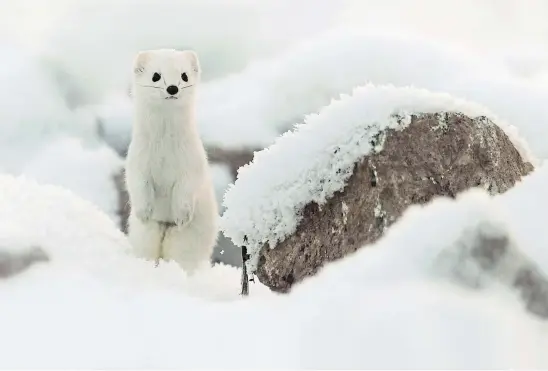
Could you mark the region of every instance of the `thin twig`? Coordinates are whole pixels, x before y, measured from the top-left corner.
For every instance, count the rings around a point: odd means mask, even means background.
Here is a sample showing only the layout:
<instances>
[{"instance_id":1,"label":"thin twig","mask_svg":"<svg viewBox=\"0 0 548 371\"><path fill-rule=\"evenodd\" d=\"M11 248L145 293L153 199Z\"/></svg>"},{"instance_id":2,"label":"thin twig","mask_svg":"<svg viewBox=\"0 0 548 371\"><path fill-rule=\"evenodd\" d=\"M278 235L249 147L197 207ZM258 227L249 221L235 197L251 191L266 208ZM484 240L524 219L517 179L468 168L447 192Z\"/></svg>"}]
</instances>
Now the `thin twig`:
<instances>
[{"instance_id":1,"label":"thin twig","mask_svg":"<svg viewBox=\"0 0 548 371\"><path fill-rule=\"evenodd\" d=\"M247 270L247 265L246 263L249 257L246 246L242 246L242 265L241 286L241 295L244 296L248 296L249 294L249 280Z\"/></svg>"},{"instance_id":2,"label":"thin twig","mask_svg":"<svg viewBox=\"0 0 548 371\"><path fill-rule=\"evenodd\" d=\"M250 256L247 252L247 248L244 244L242 247L242 265L241 288L241 295L244 296L248 296L249 294L249 279L247 269L247 260L248 262ZM249 242L248 241L247 236L245 234L243 241L245 243Z\"/></svg>"}]
</instances>

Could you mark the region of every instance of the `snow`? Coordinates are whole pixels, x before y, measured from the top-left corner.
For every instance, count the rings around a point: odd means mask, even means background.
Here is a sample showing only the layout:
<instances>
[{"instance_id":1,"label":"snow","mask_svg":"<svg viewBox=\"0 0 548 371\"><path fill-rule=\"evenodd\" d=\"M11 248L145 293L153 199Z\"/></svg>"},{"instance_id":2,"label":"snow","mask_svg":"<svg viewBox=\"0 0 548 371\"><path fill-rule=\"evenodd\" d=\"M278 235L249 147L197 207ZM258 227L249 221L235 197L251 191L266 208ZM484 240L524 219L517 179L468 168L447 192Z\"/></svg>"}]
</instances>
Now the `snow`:
<instances>
[{"instance_id":1,"label":"snow","mask_svg":"<svg viewBox=\"0 0 548 371\"><path fill-rule=\"evenodd\" d=\"M497 368L545 368L548 364L544 349L548 344L544 325L525 311L517 296L494 277L485 277L485 285L470 287L454 277L450 266L439 263L441 254L455 248L458 241L487 224L493 230L511 235L520 248L524 242L512 229L512 222L523 217L514 213L510 198L534 199L541 204L527 219L538 217L535 213L548 204L548 197L534 197L536 191L548 182L548 168L541 168L509 194L494 198L479 190L467 192L456 200L438 199L423 207L411 207L377 244L324 268L319 274L296 286L290 295L273 295L258 284L252 285L250 298L238 297L239 270L221 265L201 272L195 277L186 277L174 265L162 264L156 269L148 262L131 257L126 240L110 219L92 204L59 187L39 185L29 179L0 176L0 244L12 250L39 243L50 255L51 262L37 264L18 276L1 282L0 339L3 355L0 365L5 368L192 368L436 368L440 369ZM539 238L534 245L541 246L544 239ZM547 260L536 260L546 268Z\"/></svg>"},{"instance_id":2,"label":"snow","mask_svg":"<svg viewBox=\"0 0 548 371\"><path fill-rule=\"evenodd\" d=\"M227 296L232 281L232 298L238 298L240 274L236 269L222 266L212 273L213 277L224 271L226 277L233 273L232 280L210 279L201 272L195 276L186 279L182 271L174 264L162 262L160 270L154 269L152 263L132 257L127 239L112 219L91 202L83 199L64 187L40 184L32 178L0 175L0 246L15 249L35 245L42 247L51 255L52 265L60 269L91 275L94 279L111 284L120 284L166 288L172 286L179 289L192 283L203 286L197 289L190 287L202 296L210 295L214 290L203 290L207 285L209 279L211 283L223 288L220 292L220 297Z\"/></svg>"},{"instance_id":3,"label":"snow","mask_svg":"<svg viewBox=\"0 0 548 371\"><path fill-rule=\"evenodd\" d=\"M203 137L206 142L236 147L242 146L254 148L271 144L278 135L302 120L306 114L316 112L340 94L348 94L355 87L368 82L376 84L393 84L397 86L412 86L450 93L456 97L470 100L486 106L504 120L512 123L528 141L535 155L542 158L548 158L548 147L542 138L548 136L548 125L537 125L548 120L548 107L540 102L548 101L548 85L538 85L511 76L504 58L475 57L462 50L422 38L384 33L366 32L360 29L340 28L322 34L313 39L302 42L275 58L251 63L244 71L204 85L199 110Z\"/></svg>"},{"instance_id":4,"label":"snow","mask_svg":"<svg viewBox=\"0 0 548 371\"><path fill-rule=\"evenodd\" d=\"M544 166L533 173L507 193L492 197L483 190L470 190L458 196L456 200L437 198L425 206L411 206L375 245L365 247L349 257L328 265L316 276L295 287L291 294L293 300L307 306L299 311L310 320L304 331L317 339L301 354L304 359L314 356L310 368L432 369L545 368L547 360L542 351L546 343L546 325L521 313L526 309L518 294L512 287L511 276L490 273L480 269L468 255L463 256L461 248L473 242L475 233L508 236L515 249L514 253L525 257L539 266L544 273L548 272L544 218L548 198L544 191L548 181L548 167ZM519 259L512 259L509 264L519 265ZM333 303L353 303L339 307Z\"/></svg>"},{"instance_id":5,"label":"snow","mask_svg":"<svg viewBox=\"0 0 548 371\"><path fill-rule=\"evenodd\" d=\"M394 107L406 114L417 108L430 109L456 105L470 113L485 112L510 135L524 155L530 156L515 128L538 158L548 158L548 74L545 42L544 1L498 2L418 0L421 6L404 0L319 2L315 0L271 1L234 0L228 7L213 0L38 1L24 0L1 5L0 54L3 64L0 83L0 250L22 251L35 244L45 249L52 259L0 283L0 367L5 368L409 368L466 369L548 368L546 324L531 316L515 291L501 278L455 260L455 248L481 231L509 236L520 258L527 257L547 273L545 212L548 208L548 166L540 167L504 195L491 197L480 191L471 191L454 200L435 200L426 206L410 208L381 241L323 269L284 296L274 295L258 282L250 286L250 298L239 297L240 269L219 264L187 278L176 265L165 263L157 268L132 256L125 236L118 230L117 193L111 177L119 171L131 134L131 101L128 93L131 59L138 50L165 47L197 49L205 72L197 110L204 143L225 148L270 148L259 153L227 196L228 226L241 241L241 230L281 222L269 237L283 236L299 219L292 206L308 198L322 200L343 184L348 171L331 178L337 168L345 169L370 146L352 146L353 126L362 114L378 128L396 123L388 119ZM218 201L231 178L225 166L212 166ZM301 181L330 178L316 194L314 184ZM281 138L277 136L306 119L309 129L302 125ZM317 141L301 140L309 131L321 133ZM279 207L287 220L273 220ZM349 151L324 151L341 144ZM283 149L292 150L293 157L278 154ZM448 47L452 41L468 49ZM356 24L359 29L334 26ZM417 30L427 38L410 36ZM243 201L236 209L230 200ZM427 106L419 97L430 97Z\"/></svg>"},{"instance_id":6,"label":"snow","mask_svg":"<svg viewBox=\"0 0 548 371\"><path fill-rule=\"evenodd\" d=\"M511 75L507 60L497 55L480 58L460 49L418 37L369 32L358 29L340 28L322 34L311 40L303 41L274 58L252 62L244 71L203 85L199 110L203 137L206 142L231 147L254 147L270 145L279 134L290 128L294 123L301 122L306 114L316 112L340 94L349 94L354 87L369 82L376 84L393 84L397 86L412 86L450 93L456 97L470 100L483 105L518 128L537 157L548 158L548 146L543 138L548 136L548 125L537 125L548 120L548 107L541 103L548 100L548 85L533 83ZM535 65L521 67L533 74Z\"/></svg>"},{"instance_id":7,"label":"snow","mask_svg":"<svg viewBox=\"0 0 548 371\"><path fill-rule=\"evenodd\" d=\"M497 113L500 119L511 122L528 142L535 155L540 158L548 158L548 147L543 139L548 135L548 125L536 124L548 120L548 107L541 103L548 100L548 85L525 80L511 74L515 69L507 56L495 54L481 57L464 50L417 36L404 36L388 32L379 33L355 28L344 27L334 29L305 40L298 40L281 53L269 58L254 59L243 70L204 82L198 91L198 119L202 138L207 145L229 148L262 148L271 144L277 136L303 120L305 115L316 112L341 94L348 94L357 86L370 82L376 84L393 84L397 86L412 86L450 93L454 96L476 102ZM105 115L105 128L113 131L117 147L127 147L131 129L130 101L124 86L115 100L111 95L104 98L105 104L119 106L118 114L113 116ZM534 57L521 56L522 60L529 62L532 66L525 65L521 69L535 73Z\"/></svg>"},{"instance_id":8,"label":"snow","mask_svg":"<svg viewBox=\"0 0 548 371\"><path fill-rule=\"evenodd\" d=\"M343 93L350 93L353 88L369 81L382 84L390 83L399 86L414 85L435 89L465 77L492 72L493 66L478 66L479 62L440 44L423 39L385 34L377 34L349 28L340 28L321 34L310 40L303 41L274 58L252 62L244 71L203 85L199 107L199 114L204 140L217 145L254 147L269 145L278 135L291 127L294 123L302 121L304 115L315 112ZM426 81L430 86L422 86Z\"/></svg>"},{"instance_id":9,"label":"snow","mask_svg":"<svg viewBox=\"0 0 548 371\"><path fill-rule=\"evenodd\" d=\"M93 111L97 116L101 123L102 132L102 136L107 144L117 151L121 156L125 156L131 139L133 116L133 103L127 94L121 94L111 93L99 104L89 107L89 110Z\"/></svg>"},{"instance_id":10,"label":"snow","mask_svg":"<svg viewBox=\"0 0 548 371\"><path fill-rule=\"evenodd\" d=\"M46 66L40 62L35 54L21 48L13 46L0 51L4 65L0 73L0 98L4 103L0 116L0 172L15 175L23 174L44 183L61 185L76 192L81 196L99 206L115 220L118 220L117 209L117 194L112 178L122 165L121 160L113 150L102 143L97 135L97 129L94 112L84 108L69 108L60 88ZM32 84L31 90L28 84Z\"/></svg>"},{"instance_id":11,"label":"snow","mask_svg":"<svg viewBox=\"0 0 548 371\"><path fill-rule=\"evenodd\" d=\"M226 264L230 264L234 266L241 266L241 250L234 245L230 240L224 236L222 232L219 232L219 238L213 254L214 260L222 261ZM232 175L228 166L224 164L210 164L210 169L213 181L217 203L220 211L223 210L222 200L226 189L233 181Z\"/></svg>"},{"instance_id":12,"label":"snow","mask_svg":"<svg viewBox=\"0 0 548 371\"><path fill-rule=\"evenodd\" d=\"M302 217L301 213L305 206L312 202L322 205L337 191L342 190L352 173L354 165L369 152L382 150L382 142L376 144L375 136L386 129L404 129L410 122L410 115L417 113L431 113L449 111L460 112L470 117L486 116L501 127L511 129L508 133L524 156L525 160L530 160L525 143L517 136L515 131L486 109L474 103L455 98L447 94L430 92L424 89L368 85L354 89L352 96L344 96L319 111L306 117L303 123L278 138L274 144L256 153L252 162L239 169L238 178L225 194L223 203L226 209L221 219L221 230L238 246L246 246L250 255L249 268L254 271L261 247L266 243L272 248L295 231Z\"/></svg>"},{"instance_id":13,"label":"snow","mask_svg":"<svg viewBox=\"0 0 548 371\"><path fill-rule=\"evenodd\" d=\"M111 148L104 144L84 147L82 141L73 137L63 137L46 144L38 155L28 161L21 169L21 173L33 178L41 183L58 185L73 191L86 200L91 201L114 220L118 222L118 192L115 187L113 177L120 172L123 166L122 160Z\"/></svg>"},{"instance_id":14,"label":"snow","mask_svg":"<svg viewBox=\"0 0 548 371\"><path fill-rule=\"evenodd\" d=\"M233 0L228 4L213 0L185 0L181 1L161 0L152 1L146 0L82 0L75 2L64 0L63 12L55 16L55 25L38 37L39 44L35 46L48 60L66 70L76 85L86 89L86 102L96 103L109 89L125 89L130 80L130 66L135 53L141 50L169 47L194 49L200 54L204 80L210 80L243 69L248 61L259 56L268 56L286 48L297 41L311 36L327 27L343 4L327 2L320 4L313 0L300 0L289 2L268 1L257 3L247 0ZM302 13L311 7L315 10L307 18L306 27L302 27ZM281 22L285 27L278 27Z\"/></svg>"},{"instance_id":15,"label":"snow","mask_svg":"<svg viewBox=\"0 0 548 371\"><path fill-rule=\"evenodd\" d=\"M55 135L60 132L68 133L85 137L93 137L93 131L95 130L93 118L86 112L82 110L69 110L52 76L48 74L47 68L38 61L37 55L21 48L9 47L0 51L4 67L0 72L0 98L5 105L0 112L0 140L5 143L22 142L31 142ZM29 89L28 83L32 83L32 89Z\"/></svg>"}]
</instances>

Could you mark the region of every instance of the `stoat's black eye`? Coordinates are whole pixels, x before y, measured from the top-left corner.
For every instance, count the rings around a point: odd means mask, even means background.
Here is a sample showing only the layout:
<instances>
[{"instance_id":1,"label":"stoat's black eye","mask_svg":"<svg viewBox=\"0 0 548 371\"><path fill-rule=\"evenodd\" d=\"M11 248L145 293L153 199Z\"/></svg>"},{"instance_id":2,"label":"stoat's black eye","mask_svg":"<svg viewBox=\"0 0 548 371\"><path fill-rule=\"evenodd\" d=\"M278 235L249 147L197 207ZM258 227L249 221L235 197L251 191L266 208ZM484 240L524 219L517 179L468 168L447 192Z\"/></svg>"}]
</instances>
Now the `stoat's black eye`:
<instances>
[{"instance_id":1,"label":"stoat's black eye","mask_svg":"<svg viewBox=\"0 0 548 371\"><path fill-rule=\"evenodd\" d=\"M188 82L188 77L186 73L182 73L181 76L181 77L184 82Z\"/></svg>"},{"instance_id":2,"label":"stoat's black eye","mask_svg":"<svg viewBox=\"0 0 548 371\"><path fill-rule=\"evenodd\" d=\"M152 79L153 82L156 82L160 80L161 79L161 75L158 73L154 73Z\"/></svg>"}]
</instances>

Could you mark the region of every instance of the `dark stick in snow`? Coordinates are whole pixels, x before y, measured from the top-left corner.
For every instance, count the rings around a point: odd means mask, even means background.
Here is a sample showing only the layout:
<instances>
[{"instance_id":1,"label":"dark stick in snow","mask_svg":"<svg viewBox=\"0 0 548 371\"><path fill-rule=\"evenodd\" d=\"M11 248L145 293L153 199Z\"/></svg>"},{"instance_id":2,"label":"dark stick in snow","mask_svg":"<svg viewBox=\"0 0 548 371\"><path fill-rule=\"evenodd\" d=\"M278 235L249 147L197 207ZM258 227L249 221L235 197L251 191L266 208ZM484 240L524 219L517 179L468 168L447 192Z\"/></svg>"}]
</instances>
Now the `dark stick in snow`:
<instances>
[{"instance_id":1,"label":"dark stick in snow","mask_svg":"<svg viewBox=\"0 0 548 371\"><path fill-rule=\"evenodd\" d=\"M241 286L241 295L244 296L248 296L249 294L249 280L247 272L247 265L246 263L249 257L246 246L242 246L242 265Z\"/></svg>"}]
</instances>

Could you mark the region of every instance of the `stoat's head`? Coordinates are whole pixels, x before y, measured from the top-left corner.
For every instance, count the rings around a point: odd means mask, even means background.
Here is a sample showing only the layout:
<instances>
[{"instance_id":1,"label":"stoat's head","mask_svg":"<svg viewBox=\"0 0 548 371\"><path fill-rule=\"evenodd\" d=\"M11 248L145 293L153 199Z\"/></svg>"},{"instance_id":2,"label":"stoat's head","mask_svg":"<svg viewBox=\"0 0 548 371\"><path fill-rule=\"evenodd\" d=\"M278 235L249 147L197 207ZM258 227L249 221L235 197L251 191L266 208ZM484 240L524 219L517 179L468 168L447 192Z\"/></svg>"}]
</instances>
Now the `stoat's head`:
<instances>
[{"instance_id":1,"label":"stoat's head","mask_svg":"<svg viewBox=\"0 0 548 371\"><path fill-rule=\"evenodd\" d=\"M136 99L152 104L173 105L183 104L194 96L195 89L199 83L201 70L197 54L193 51L188 50L180 51L168 49L159 49L139 52L134 61L133 70L133 93Z\"/></svg>"}]
</instances>

